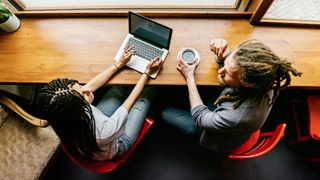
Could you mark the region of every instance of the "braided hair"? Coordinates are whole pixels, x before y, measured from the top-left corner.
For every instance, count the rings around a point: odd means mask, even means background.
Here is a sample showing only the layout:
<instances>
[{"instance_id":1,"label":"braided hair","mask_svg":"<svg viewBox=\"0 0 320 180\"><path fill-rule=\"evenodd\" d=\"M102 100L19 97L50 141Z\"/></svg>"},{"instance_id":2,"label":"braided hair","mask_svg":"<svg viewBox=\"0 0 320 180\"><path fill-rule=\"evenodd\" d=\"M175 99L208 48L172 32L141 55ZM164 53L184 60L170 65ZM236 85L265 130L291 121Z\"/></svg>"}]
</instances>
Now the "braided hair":
<instances>
[{"instance_id":1,"label":"braided hair","mask_svg":"<svg viewBox=\"0 0 320 180\"><path fill-rule=\"evenodd\" d=\"M302 73L297 71L296 69L292 67L292 63L286 60L280 58L272 52L272 50L258 40L253 39L244 42L239 45L233 56L234 59L237 65L239 65L243 72L240 78L241 84L253 84L255 87L246 89L240 88L231 94L226 94L218 98L215 104L219 104L223 102L228 101L235 102L234 108L236 108L244 101L253 94L263 94L268 91L273 89L273 96L270 105L272 105L279 94L279 90L283 89L290 85L291 79L290 73L295 76L301 76Z\"/></svg>"},{"instance_id":2,"label":"braided hair","mask_svg":"<svg viewBox=\"0 0 320 180\"><path fill-rule=\"evenodd\" d=\"M69 79L55 79L50 82L40 90L37 101L37 107L40 116L47 120L61 140L66 148L70 151L75 152L79 152L79 149L85 156L89 157L95 152L99 153L100 151L96 141L95 126L95 122L90 105L84 98L81 94L72 88L75 83L79 83L75 80Z\"/></svg>"}]
</instances>

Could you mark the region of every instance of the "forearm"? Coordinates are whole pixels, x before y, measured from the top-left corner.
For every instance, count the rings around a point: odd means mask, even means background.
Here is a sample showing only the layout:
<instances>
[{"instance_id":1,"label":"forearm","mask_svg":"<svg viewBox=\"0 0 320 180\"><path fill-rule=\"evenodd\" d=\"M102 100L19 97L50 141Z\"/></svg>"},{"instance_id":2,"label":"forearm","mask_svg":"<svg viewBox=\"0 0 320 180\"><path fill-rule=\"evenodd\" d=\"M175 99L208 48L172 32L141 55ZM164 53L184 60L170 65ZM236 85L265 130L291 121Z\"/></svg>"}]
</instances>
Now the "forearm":
<instances>
[{"instance_id":1,"label":"forearm","mask_svg":"<svg viewBox=\"0 0 320 180\"><path fill-rule=\"evenodd\" d=\"M144 72L139 80L130 94L123 104L123 107L127 109L129 112L132 107L134 103L141 93L145 85L149 78L148 75L147 76Z\"/></svg>"},{"instance_id":2,"label":"forearm","mask_svg":"<svg viewBox=\"0 0 320 180\"><path fill-rule=\"evenodd\" d=\"M117 73L118 68L113 65L113 64L110 66L102 72L97 75L88 82L88 83L83 86L83 88L92 92L93 92L105 84L112 76L116 71Z\"/></svg>"},{"instance_id":3,"label":"forearm","mask_svg":"<svg viewBox=\"0 0 320 180\"><path fill-rule=\"evenodd\" d=\"M192 76L187 78L187 83L189 95L190 104L191 108L192 109L197 106L199 105L203 105L203 103L199 94L196 84L194 76Z\"/></svg>"}]
</instances>

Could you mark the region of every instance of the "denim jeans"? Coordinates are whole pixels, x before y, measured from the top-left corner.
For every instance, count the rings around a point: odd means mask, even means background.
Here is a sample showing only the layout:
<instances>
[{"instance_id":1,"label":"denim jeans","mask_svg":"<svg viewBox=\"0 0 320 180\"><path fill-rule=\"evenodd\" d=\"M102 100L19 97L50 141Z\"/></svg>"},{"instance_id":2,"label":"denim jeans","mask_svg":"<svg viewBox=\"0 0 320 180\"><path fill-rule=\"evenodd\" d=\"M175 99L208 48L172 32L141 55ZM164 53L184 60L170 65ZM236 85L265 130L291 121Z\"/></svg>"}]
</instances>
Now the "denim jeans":
<instances>
[{"instance_id":1,"label":"denim jeans","mask_svg":"<svg viewBox=\"0 0 320 180\"><path fill-rule=\"evenodd\" d=\"M195 125L195 122L192 117L191 112L180 108L168 107L164 109L161 114L163 120L168 124L176 128L185 134L196 135L200 136L203 130ZM217 107L211 102L207 102L206 104L210 110L213 110Z\"/></svg>"},{"instance_id":2,"label":"denim jeans","mask_svg":"<svg viewBox=\"0 0 320 180\"><path fill-rule=\"evenodd\" d=\"M155 87L145 87L131 109L128 114L127 121L125 125L125 134L119 137L118 142L119 149L118 150L118 155L120 155L127 151L133 144L136 140L147 115L151 102L155 95ZM130 87L123 87L117 86L109 89L106 93L98 103L96 107L104 114L109 117L120 107L127 98L131 92L132 88Z\"/></svg>"},{"instance_id":3,"label":"denim jeans","mask_svg":"<svg viewBox=\"0 0 320 180\"><path fill-rule=\"evenodd\" d=\"M168 107L164 109L161 114L163 120L170 125L173 126L185 134L195 135L199 133L200 130L199 129L195 124L195 123L190 112L183 109L171 107Z\"/></svg>"}]
</instances>

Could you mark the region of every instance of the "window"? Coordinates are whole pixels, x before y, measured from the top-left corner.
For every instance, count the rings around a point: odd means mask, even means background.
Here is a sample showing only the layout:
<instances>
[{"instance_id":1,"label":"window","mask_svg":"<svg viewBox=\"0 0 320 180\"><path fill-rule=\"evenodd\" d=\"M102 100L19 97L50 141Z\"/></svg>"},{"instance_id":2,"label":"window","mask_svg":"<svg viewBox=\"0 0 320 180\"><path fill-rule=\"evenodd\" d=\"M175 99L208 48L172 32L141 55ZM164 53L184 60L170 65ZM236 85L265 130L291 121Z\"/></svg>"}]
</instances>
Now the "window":
<instances>
[{"instance_id":1,"label":"window","mask_svg":"<svg viewBox=\"0 0 320 180\"><path fill-rule=\"evenodd\" d=\"M279 19L291 21L297 21L301 20L308 21L320 21L320 1L318 0L303 0L305 1L297 0L275 0L270 7L263 18L264 19Z\"/></svg>"},{"instance_id":2,"label":"window","mask_svg":"<svg viewBox=\"0 0 320 180\"><path fill-rule=\"evenodd\" d=\"M214 8L236 8L238 0L178 0L160 0L162 1L154 0L123 0L119 1L115 0L40 0L42 1L36 0L23 0L23 1L28 9L77 9L100 8L173 8L171 7L180 8L195 8L199 7Z\"/></svg>"},{"instance_id":3,"label":"window","mask_svg":"<svg viewBox=\"0 0 320 180\"><path fill-rule=\"evenodd\" d=\"M245 8L249 4L250 0L160 0L162 1L156 0L114 0L9 0L14 3L22 10L26 12L29 11L59 11L63 10L78 11L117 11L117 12L121 11L136 10L150 12L161 12L165 13L167 12L171 13L182 12L191 12L198 11L199 13L218 12L236 12Z\"/></svg>"},{"instance_id":4,"label":"window","mask_svg":"<svg viewBox=\"0 0 320 180\"><path fill-rule=\"evenodd\" d=\"M257 12L251 19L251 24L278 24L291 25L312 26L320 26L320 0L302 0L304 1L298 0L264 0L260 6Z\"/></svg>"}]
</instances>

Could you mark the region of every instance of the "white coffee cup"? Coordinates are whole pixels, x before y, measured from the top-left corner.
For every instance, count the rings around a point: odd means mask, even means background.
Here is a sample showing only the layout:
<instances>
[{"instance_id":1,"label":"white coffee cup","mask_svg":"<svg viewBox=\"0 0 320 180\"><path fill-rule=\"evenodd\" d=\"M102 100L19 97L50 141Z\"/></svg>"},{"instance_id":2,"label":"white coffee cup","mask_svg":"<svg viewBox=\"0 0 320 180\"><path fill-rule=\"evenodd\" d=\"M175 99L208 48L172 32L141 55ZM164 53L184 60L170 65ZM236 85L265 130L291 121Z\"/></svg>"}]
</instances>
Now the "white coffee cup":
<instances>
[{"instance_id":1,"label":"white coffee cup","mask_svg":"<svg viewBox=\"0 0 320 180\"><path fill-rule=\"evenodd\" d=\"M192 64L196 61L194 60L200 61L200 57L198 52L193 48L182 48L179 52L177 56L177 60L181 59L180 58L185 61L185 62L189 64Z\"/></svg>"}]
</instances>

